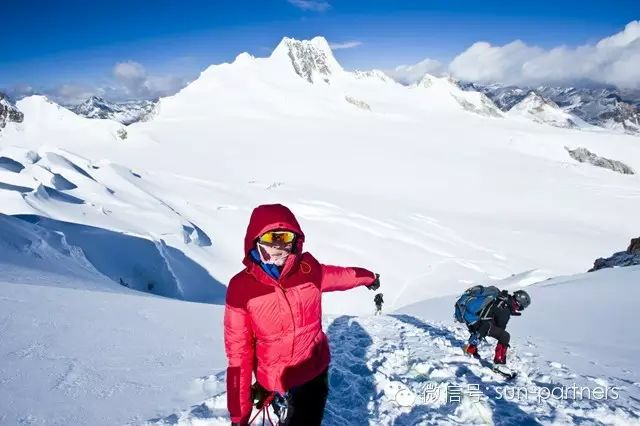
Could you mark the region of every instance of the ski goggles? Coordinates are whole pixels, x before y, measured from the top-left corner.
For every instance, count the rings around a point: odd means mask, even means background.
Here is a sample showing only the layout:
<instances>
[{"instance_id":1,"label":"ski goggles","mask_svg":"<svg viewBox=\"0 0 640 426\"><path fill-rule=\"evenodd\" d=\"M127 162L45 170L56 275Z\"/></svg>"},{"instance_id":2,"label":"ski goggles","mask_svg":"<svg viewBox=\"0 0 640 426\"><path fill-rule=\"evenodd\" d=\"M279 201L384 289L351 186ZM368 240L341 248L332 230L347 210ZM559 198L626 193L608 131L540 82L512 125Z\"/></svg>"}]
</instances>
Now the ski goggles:
<instances>
[{"instance_id":1,"label":"ski goggles","mask_svg":"<svg viewBox=\"0 0 640 426\"><path fill-rule=\"evenodd\" d=\"M284 245L292 243L295 239L296 235L294 232L288 231L271 231L265 233L259 237L259 242L272 245Z\"/></svg>"}]
</instances>

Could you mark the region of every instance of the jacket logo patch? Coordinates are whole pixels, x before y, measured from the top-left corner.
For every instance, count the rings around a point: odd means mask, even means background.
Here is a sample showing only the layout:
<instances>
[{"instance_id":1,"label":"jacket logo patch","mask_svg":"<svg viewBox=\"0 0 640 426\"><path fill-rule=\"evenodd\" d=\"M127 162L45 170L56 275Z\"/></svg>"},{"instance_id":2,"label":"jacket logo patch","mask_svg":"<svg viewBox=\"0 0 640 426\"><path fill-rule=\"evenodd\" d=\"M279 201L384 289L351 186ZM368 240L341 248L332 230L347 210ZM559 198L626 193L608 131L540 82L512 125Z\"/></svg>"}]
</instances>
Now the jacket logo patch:
<instances>
[{"instance_id":1,"label":"jacket logo patch","mask_svg":"<svg viewBox=\"0 0 640 426\"><path fill-rule=\"evenodd\" d=\"M311 267L307 262L303 261L301 261L300 264L300 268L301 272L305 274L309 274L311 271Z\"/></svg>"}]
</instances>

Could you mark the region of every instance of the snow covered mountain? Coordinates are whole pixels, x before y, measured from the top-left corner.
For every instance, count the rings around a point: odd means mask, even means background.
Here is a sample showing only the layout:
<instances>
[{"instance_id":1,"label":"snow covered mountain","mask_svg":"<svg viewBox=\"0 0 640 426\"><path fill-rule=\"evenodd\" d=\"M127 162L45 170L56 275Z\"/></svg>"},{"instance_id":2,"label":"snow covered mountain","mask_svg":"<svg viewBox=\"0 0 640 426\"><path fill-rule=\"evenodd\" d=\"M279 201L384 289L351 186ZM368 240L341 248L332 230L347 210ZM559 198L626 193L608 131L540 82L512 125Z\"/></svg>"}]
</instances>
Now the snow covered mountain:
<instances>
[{"instance_id":1,"label":"snow covered mountain","mask_svg":"<svg viewBox=\"0 0 640 426\"><path fill-rule=\"evenodd\" d=\"M487 85L463 82L460 86L466 90L479 91L485 94L503 111L507 111L520 102L532 92L555 103L565 112L575 116L592 125L630 134L640 134L640 99L637 93L621 91L617 89L609 88L550 87L542 86L534 88L510 86L505 86L497 84Z\"/></svg>"},{"instance_id":2,"label":"snow covered mountain","mask_svg":"<svg viewBox=\"0 0 640 426\"><path fill-rule=\"evenodd\" d=\"M23 118L24 118L22 113L16 109L16 107L7 100L4 94L0 93L0 129L4 128L8 122L13 122L18 123L22 122Z\"/></svg>"},{"instance_id":3,"label":"snow covered mountain","mask_svg":"<svg viewBox=\"0 0 640 426\"><path fill-rule=\"evenodd\" d=\"M403 284L390 301L396 307L444 292L455 293L470 283L535 267L544 271L539 276L580 271L584 262L600 255L603 242L591 245L589 236L569 232L564 218L576 218L598 230L607 222L606 236L612 249L632 234L637 176L622 176L574 160L565 148L582 147L612 161L622 161L634 170L640 169L639 152L634 138L617 134L556 128L504 115L481 93L461 90L451 79L426 76L417 86L405 87L376 72L347 72L337 63L324 38L309 41L283 40L269 57L259 59L243 53L232 63L210 66L198 79L173 96L161 99L151 120L128 125L123 138L123 125L111 120L92 120L81 117L39 96L26 97L16 105L25 115L24 124L7 126L0 140L3 156L24 166L23 173L3 173L1 182L28 190L2 192L4 214L36 214L57 220L141 235L156 243L166 243L198 261L218 282L226 282L236 270L246 212L260 202L279 201L291 205L318 235L355 234L348 244L310 240L310 247L324 251L329 261L382 265L380 272ZM46 165L78 188L54 187L38 167L30 167L13 145L43 159L55 153L93 177L79 181ZM329 296L326 311L341 312L347 305L352 312L367 311L369 302L356 296L346 298ZM127 185L93 170L102 163L115 165L118 170L134 170L142 179L126 173ZM395 247L392 264L383 253L363 251L362 247L376 246L381 239ZM83 201L65 204L56 195L45 200L40 184ZM520 251L523 237L534 247L564 247L562 259L547 250ZM502 235L497 245L482 242L495 240L495 230L512 221L517 234ZM286 167L265 167L275 148L286 156ZM564 214L560 217L555 209L532 212L531 205L546 205L551 195ZM611 205L618 206L618 214L630 215L627 220L609 221ZM534 231L541 221L557 231L551 236ZM597 195L602 201L593 207L594 190L604 185L612 190ZM213 242L209 247L195 244L205 236ZM94 189L95 183L116 193ZM473 225L483 216L482 226Z\"/></svg>"},{"instance_id":4,"label":"snow covered mountain","mask_svg":"<svg viewBox=\"0 0 640 426\"><path fill-rule=\"evenodd\" d=\"M155 107L156 101L143 100L139 101L130 101L117 103L113 102L109 102L97 96L92 96L82 103L77 105L67 107L72 111L81 116L93 119L110 119L121 123L127 125L146 119L153 113Z\"/></svg>"},{"instance_id":5,"label":"snow covered mountain","mask_svg":"<svg viewBox=\"0 0 640 426\"><path fill-rule=\"evenodd\" d=\"M526 97L521 100L508 110L507 115L514 117L523 117L540 123L549 124L557 127L574 128L587 125L583 121L559 108L555 102L544 98L532 90Z\"/></svg>"},{"instance_id":6,"label":"snow covered mountain","mask_svg":"<svg viewBox=\"0 0 640 426\"><path fill-rule=\"evenodd\" d=\"M126 126L112 119L96 120L80 116L40 96L26 97L15 105L25 115L22 123L9 122L0 134L0 307L0 330L12 337L0 353L0 412L2 421L61 424L228 423L224 409L221 299L228 279L242 268L243 238L250 212L258 203L286 203L298 217L307 237L306 248L324 263L364 266L381 273L387 311L406 309L416 303L439 299L450 313L450 298L475 283L526 286L555 276L576 274L604 253L610 253L637 234L637 213L640 209L639 175L617 173L573 158L568 151L579 147L640 171L640 146L635 137L615 132L555 127L503 113L482 93L461 90L452 80L428 76L415 86L402 86L378 72L349 72L340 66L323 38L306 41L284 39L268 58L241 54L231 63L212 65L176 95L160 99L152 118ZM626 424L637 419L637 350L622 352L625 370L610 370L603 352L588 352L595 364L589 372L579 371L580 345L575 358L558 362L559 352L543 353L538 347L565 347L561 335L546 340L534 331L514 343L524 386L554 384L559 370L565 379L627 381L621 401L589 406L559 402L536 407L531 401L506 403L494 399L476 405L403 408L392 402L400 383L418 384L429 378L443 382L497 385L481 368L457 353L463 332L451 324L436 324L429 308L417 313L425 319L397 318L373 319L344 317L371 313L373 304L369 290L327 294L322 303L330 336L345 343L343 352L337 344L334 371L338 395L351 396L330 401L329 425L351 424L372 406L370 424L480 423L483 416L500 425L500 415L551 424L585 418ZM623 286L638 272L611 270L575 280L599 280L586 288L590 311L602 308L602 290L613 278ZM558 313L567 307L540 295L540 312ZM621 328L616 338L640 341L636 329ZM346 383L355 383L365 392L362 401ZM356 356L360 369L346 371ZM548 317L539 330L547 330L554 319Z\"/></svg>"},{"instance_id":7,"label":"snow covered mountain","mask_svg":"<svg viewBox=\"0 0 640 426\"><path fill-rule=\"evenodd\" d=\"M342 68L337 62L332 54L327 41L321 37L317 37L309 41L301 41L285 37L271 55L275 58L285 56L289 58L296 73L301 77L311 83L320 80L328 83L332 74L342 72Z\"/></svg>"},{"instance_id":8,"label":"snow covered mountain","mask_svg":"<svg viewBox=\"0 0 640 426\"><path fill-rule=\"evenodd\" d=\"M427 89L430 96L439 98L443 103L447 101L457 107L462 107L464 110L489 117L502 117L503 115L487 96L479 92L464 91L459 88L456 81L445 77L435 77L427 73L423 78L416 86L421 89Z\"/></svg>"}]
</instances>

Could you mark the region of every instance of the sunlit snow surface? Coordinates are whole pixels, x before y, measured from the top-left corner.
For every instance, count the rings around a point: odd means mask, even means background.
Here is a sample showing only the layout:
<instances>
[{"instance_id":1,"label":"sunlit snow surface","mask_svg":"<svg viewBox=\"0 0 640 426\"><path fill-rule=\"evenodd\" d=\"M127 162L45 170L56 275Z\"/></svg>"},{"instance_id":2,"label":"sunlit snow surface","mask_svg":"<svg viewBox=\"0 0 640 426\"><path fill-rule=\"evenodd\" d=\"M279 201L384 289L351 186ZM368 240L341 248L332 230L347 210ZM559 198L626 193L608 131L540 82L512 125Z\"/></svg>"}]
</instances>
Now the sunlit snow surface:
<instances>
[{"instance_id":1,"label":"sunlit snow surface","mask_svg":"<svg viewBox=\"0 0 640 426\"><path fill-rule=\"evenodd\" d=\"M519 374L515 380L507 381L479 362L462 354L461 348L468 336L466 329L450 321L453 299L433 299L407 308L414 316L402 312L379 316L333 316L325 318L325 327L330 339L333 358L330 374L331 391L323 425L417 425L450 424L463 425L606 424L625 425L640 424L640 375L637 369L639 344L627 338L638 334L632 330L633 307L640 293L633 284L640 276L640 268L632 267L625 270L609 270L594 274L556 279L529 288L534 302L521 318L514 319L511 328L515 337L509 352L509 366ZM225 391L221 390L210 398L190 408L149 422L153 425L221 425L227 423ZM494 342L482 344L481 355L486 359L492 359ZM222 385L223 375L207 377L210 386ZM626 300L620 302L618 294L626 294ZM425 320L441 317L442 321ZM604 324L599 318L608 318Z\"/></svg>"}]
</instances>

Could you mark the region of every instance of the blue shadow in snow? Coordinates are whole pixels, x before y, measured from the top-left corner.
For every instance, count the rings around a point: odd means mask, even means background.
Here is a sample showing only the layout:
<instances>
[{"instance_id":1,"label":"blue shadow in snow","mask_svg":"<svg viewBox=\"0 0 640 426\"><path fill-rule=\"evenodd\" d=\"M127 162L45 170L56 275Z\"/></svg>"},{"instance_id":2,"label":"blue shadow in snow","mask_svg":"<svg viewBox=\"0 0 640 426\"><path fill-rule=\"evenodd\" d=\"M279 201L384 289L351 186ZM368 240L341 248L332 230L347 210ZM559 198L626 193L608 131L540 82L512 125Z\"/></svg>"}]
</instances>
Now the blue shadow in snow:
<instances>
[{"instance_id":1,"label":"blue shadow in snow","mask_svg":"<svg viewBox=\"0 0 640 426\"><path fill-rule=\"evenodd\" d=\"M176 248L168 246L164 241L155 241L101 228L60 221L36 215L16 215L15 217L50 231L62 233L68 245L81 249L85 257L95 269L115 282L132 289L167 297L195 302L219 304L223 304L227 287L215 279L200 265Z\"/></svg>"},{"instance_id":2,"label":"blue shadow in snow","mask_svg":"<svg viewBox=\"0 0 640 426\"><path fill-rule=\"evenodd\" d=\"M369 413L369 402L376 399L373 373L367 365L367 350L373 342L371 338L361 325L350 316L340 316L333 321L327 331L331 349L332 359L329 374L329 381L330 385L329 396L324 418L323 425L332 426L350 426L369 425L370 418L375 418L375 413Z\"/></svg>"},{"instance_id":3,"label":"blue shadow in snow","mask_svg":"<svg viewBox=\"0 0 640 426\"><path fill-rule=\"evenodd\" d=\"M0 159L0 168L3 169L10 171L10 172L19 173L25 168L23 164L12 159L8 157L1 156Z\"/></svg>"},{"instance_id":4,"label":"blue shadow in snow","mask_svg":"<svg viewBox=\"0 0 640 426\"><path fill-rule=\"evenodd\" d=\"M541 424L534 416L526 412L515 402L503 397L507 393L498 391L499 389L504 391L506 386L517 386L503 380L489 381L484 381L478 376L465 364L461 363L457 368L456 377L464 377L466 383L477 386L491 406L494 425L518 425L529 426ZM457 338L453 332L443 327L438 327L430 325L413 316L397 314L391 316L400 321L424 330L434 337L442 337L449 341L452 346L461 348L466 342ZM434 408L423 405L417 405L409 413L401 415L394 421L394 425L402 426L415 424L416 419L429 415ZM454 413L456 406L454 402L437 409L443 412L432 416L436 418ZM426 346L430 342L425 342Z\"/></svg>"}]
</instances>

